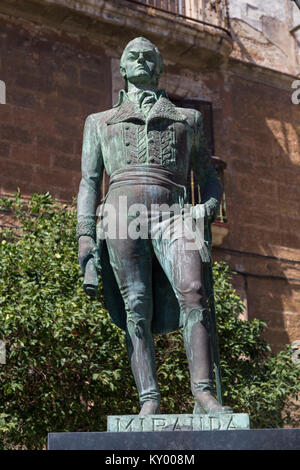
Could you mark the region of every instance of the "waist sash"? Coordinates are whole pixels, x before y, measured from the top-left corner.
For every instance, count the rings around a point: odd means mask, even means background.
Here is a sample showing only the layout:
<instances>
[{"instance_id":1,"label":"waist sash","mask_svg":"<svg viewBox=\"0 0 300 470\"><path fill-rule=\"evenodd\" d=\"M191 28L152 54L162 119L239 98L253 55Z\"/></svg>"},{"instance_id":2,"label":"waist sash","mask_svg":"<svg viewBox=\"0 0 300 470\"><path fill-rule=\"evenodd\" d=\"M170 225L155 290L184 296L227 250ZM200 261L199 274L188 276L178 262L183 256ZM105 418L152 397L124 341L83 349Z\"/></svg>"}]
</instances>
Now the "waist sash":
<instances>
[{"instance_id":1,"label":"waist sash","mask_svg":"<svg viewBox=\"0 0 300 470\"><path fill-rule=\"evenodd\" d=\"M108 192L117 188L128 185L158 185L167 188L174 189L180 192L182 197L182 203L186 202L187 196L186 187L183 185L178 183L173 173L165 168L141 165L132 165L129 167L117 170L111 175L110 180L109 188Z\"/></svg>"},{"instance_id":2,"label":"waist sash","mask_svg":"<svg viewBox=\"0 0 300 470\"><path fill-rule=\"evenodd\" d=\"M103 208L107 197L110 191L123 186L142 185L158 185L166 188L175 189L179 194L179 203L183 209L184 205L187 201L187 194L185 186L176 182L174 174L165 168L141 165L132 165L129 167L117 170L111 175L109 189L102 207ZM210 251L204 240L203 233L198 233L196 230L194 241L203 262L210 262ZM185 224L189 224L192 228L192 218L189 208L184 216ZM204 224L204 213L198 220L202 219Z\"/></svg>"}]
</instances>

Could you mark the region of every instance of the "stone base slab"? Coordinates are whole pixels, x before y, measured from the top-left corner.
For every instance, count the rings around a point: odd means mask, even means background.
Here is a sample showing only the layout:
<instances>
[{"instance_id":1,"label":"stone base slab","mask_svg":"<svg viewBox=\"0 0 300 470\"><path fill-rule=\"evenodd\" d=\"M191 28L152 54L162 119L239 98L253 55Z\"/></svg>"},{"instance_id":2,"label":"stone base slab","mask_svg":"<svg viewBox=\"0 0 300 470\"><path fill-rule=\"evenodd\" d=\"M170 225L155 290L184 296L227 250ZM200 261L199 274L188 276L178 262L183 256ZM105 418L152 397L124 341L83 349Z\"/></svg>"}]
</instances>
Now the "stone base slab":
<instances>
[{"instance_id":1,"label":"stone base slab","mask_svg":"<svg viewBox=\"0 0 300 470\"><path fill-rule=\"evenodd\" d=\"M222 413L210 415L206 414L171 414L149 415L145 416L137 415L130 415L108 416L107 421L107 432L127 432L162 431L201 431L246 429L250 429L249 416L245 413Z\"/></svg>"},{"instance_id":2,"label":"stone base slab","mask_svg":"<svg viewBox=\"0 0 300 470\"><path fill-rule=\"evenodd\" d=\"M216 431L186 431L164 432L128 432L124 433L116 432L94 432L52 433L48 434L48 450L104 450L108 455L108 451L118 451L120 456L120 451L152 451L156 450L160 452L163 450L189 451L194 450L300 450L300 429L264 429L256 430L246 429L244 430ZM199 464L202 463L203 455L202 458Z\"/></svg>"}]
</instances>

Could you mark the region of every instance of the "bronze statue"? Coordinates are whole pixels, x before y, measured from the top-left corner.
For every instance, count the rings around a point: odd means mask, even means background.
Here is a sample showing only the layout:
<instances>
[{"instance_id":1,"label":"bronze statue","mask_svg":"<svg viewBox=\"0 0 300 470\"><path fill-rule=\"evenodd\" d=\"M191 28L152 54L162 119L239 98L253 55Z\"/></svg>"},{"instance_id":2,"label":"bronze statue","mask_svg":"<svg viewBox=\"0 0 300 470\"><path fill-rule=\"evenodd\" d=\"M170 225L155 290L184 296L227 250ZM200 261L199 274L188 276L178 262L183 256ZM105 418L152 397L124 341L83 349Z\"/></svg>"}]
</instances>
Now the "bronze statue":
<instances>
[{"instance_id":1,"label":"bronze statue","mask_svg":"<svg viewBox=\"0 0 300 470\"><path fill-rule=\"evenodd\" d=\"M119 102L112 109L88 116L85 125L82 158L82 177L78 197L78 218L79 260L85 276L85 290L92 296L97 284L93 270L97 269L101 273L106 304L113 322L126 331L126 342L131 365L139 395L141 407L140 414L159 414L160 396L156 373L153 333L166 333L182 327L191 377L191 388L195 401L194 413L208 413L230 412L231 408L222 406L212 393L214 351L211 338L215 337L215 320L207 303L211 262L209 233L211 223L216 216L222 193L222 189L206 146L201 115L197 110L174 107L164 90L158 90L158 80L163 71L163 62L158 48L145 38L136 38L127 45L122 55L120 69L126 88L120 92ZM196 220L201 212L204 217L206 240L195 249L188 249L189 238L180 232L173 231L169 237L164 236L166 230L185 218L184 206L188 201L187 177L191 169L201 189L201 204L192 207L192 218ZM102 176L104 167L110 178L110 186L103 205L100 220L105 219L105 210L110 207L126 216L117 220L115 234L103 236L97 224L96 210L99 203ZM146 220L137 227L144 236L124 236L134 218L130 210L135 203L148 209ZM150 208L163 205L178 204L181 209L163 221L157 212L152 214Z\"/></svg>"}]
</instances>

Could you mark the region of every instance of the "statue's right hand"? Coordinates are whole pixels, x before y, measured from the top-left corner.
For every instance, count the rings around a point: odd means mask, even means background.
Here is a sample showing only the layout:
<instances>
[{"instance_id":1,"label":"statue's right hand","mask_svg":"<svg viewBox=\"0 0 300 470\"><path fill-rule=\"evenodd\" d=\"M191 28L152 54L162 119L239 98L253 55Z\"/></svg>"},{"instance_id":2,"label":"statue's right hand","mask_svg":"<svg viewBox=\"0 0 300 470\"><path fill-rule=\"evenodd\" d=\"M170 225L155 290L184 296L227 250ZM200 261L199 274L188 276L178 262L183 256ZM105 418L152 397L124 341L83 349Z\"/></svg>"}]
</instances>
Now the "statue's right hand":
<instances>
[{"instance_id":1,"label":"statue's right hand","mask_svg":"<svg viewBox=\"0 0 300 470\"><path fill-rule=\"evenodd\" d=\"M88 260L91 256L94 256L96 248L96 244L92 237L84 235L79 238L79 244L78 257L80 265L81 268L83 273L85 272L85 267Z\"/></svg>"}]
</instances>

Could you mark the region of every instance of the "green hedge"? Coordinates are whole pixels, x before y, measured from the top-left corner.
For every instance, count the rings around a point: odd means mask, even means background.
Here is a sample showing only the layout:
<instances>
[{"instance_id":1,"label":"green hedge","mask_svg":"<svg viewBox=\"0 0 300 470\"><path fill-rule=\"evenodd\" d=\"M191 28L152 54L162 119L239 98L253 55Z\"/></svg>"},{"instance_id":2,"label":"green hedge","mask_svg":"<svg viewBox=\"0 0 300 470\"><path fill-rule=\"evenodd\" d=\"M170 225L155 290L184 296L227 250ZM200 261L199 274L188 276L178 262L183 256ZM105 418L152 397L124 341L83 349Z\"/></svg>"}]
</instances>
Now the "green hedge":
<instances>
[{"instance_id":1,"label":"green hedge","mask_svg":"<svg viewBox=\"0 0 300 470\"><path fill-rule=\"evenodd\" d=\"M0 209L11 214L18 228L4 229L1 235L0 294L0 338L6 342L7 358L5 366L0 364L0 448L18 448L39 449L45 446L47 433L55 431L105 431L107 414L122 414L137 413L139 408L137 395L125 350L123 332L113 325L105 308L101 291L96 301L92 301L82 292L82 276L78 265L75 235L76 214L75 207L58 204L49 194L41 195L35 194L26 205L18 193L13 199L1 198ZM231 405L235 411L250 413L251 427L281 427L285 424L295 424L289 414L282 413L288 400L299 392L300 370L293 365L289 346L275 356L261 336L266 324L258 320L244 321L239 318L243 310L243 303L232 288L230 281L231 273L225 263L214 263L216 307L219 320L220 348L225 404ZM158 372L162 396L162 412L191 413L193 406L189 386L188 370L181 332L156 338Z\"/></svg>"}]
</instances>

